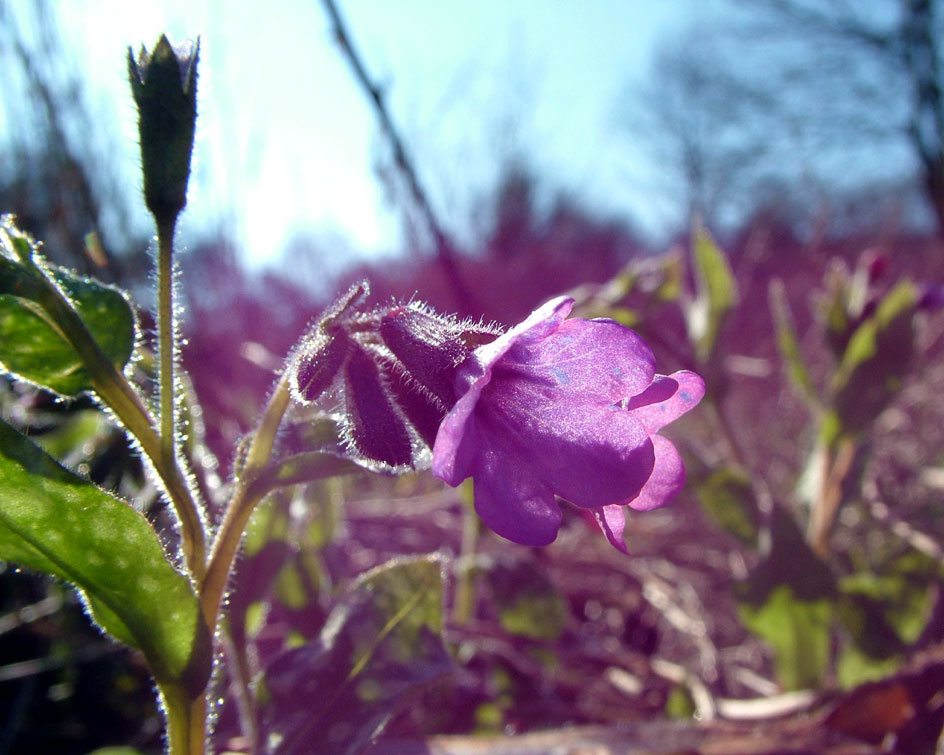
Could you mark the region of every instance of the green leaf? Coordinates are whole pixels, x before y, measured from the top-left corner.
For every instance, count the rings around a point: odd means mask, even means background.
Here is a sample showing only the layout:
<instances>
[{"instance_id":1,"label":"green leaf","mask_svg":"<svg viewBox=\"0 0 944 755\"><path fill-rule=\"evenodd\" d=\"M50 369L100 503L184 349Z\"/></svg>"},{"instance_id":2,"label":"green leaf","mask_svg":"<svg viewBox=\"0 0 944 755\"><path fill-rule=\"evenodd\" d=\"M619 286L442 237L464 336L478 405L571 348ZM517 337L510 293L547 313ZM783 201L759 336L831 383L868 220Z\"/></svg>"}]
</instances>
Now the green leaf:
<instances>
[{"instance_id":1,"label":"green leaf","mask_svg":"<svg viewBox=\"0 0 944 755\"><path fill-rule=\"evenodd\" d=\"M442 578L440 558L433 556L393 561L363 575L329 615L319 641L284 653L267 666L263 682L267 704L263 716L263 734L278 755L288 755L315 752L328 755L361 753L380 732L396 709L432 681L454 668L442 639Z\"/></svg>"},{"instance_id":2,"label":"green leaf","mask_svg":"<svg viewBox=\"0 0 944 755\"><path fill-rule=\"evenodd\" d=\"M834 405L844 428L856 432L866 429L899 391L905 374L910 364L914 349L913 317L918 299L917 291L911 282L901 282L885 295L873 315L864 321L852 334L833 379Z\"/></svg>"},{"instance_id":3,"label":"green leaf","mask_svg":"<svg viewBox=\"0 0 944 755\"><path fill-rule=\"evenodd\" d=\"M742 473L728 466L713 471L709 477L696 487L696 496L703 508L721 528L730 533L746 544L753 545L757 543L759 515L756 510L749 479Z\"/></svg>"},{"instance_id":4,"label":"green leaf","mask_svg":"<svg viewBox=\"0 0 944 755\"><path fill-rule=\"evenodd\" d=\"M667 696L664 708L664 714L671 719L679 719L683 720L692 718L696 712L696 706L691 694L686 686L680 684L673 687Z\"/></svg>"},{"instance_id":5,"label":"green leaf","mask_svg":"<svg viewBox=\"0 0 944 755\"><path fill-rule=\"evenodd\" d=\"M810 406L818 407L820 403L818 395L801 352L784 286L783 281L779 279L770 281L769 292L769 304L774 320L777 342L781 356L785 363L789 377Z\"/></svg>"},{"instance_id":6,"label":"green leaf","mask_svg":"<svg viewBox=\"0 0 944 755\"><path fill-rule=\"evenodd\" d=\"M19 248L31 242L8 223L0 231L0 241L3 247L0 257L0 368L22 379L66 396L73 396L91 387L91 379L80 358L45 305L53 285L70 301L83 323L106 357L120 370L129 362L135 345L136 323L133 310L125 294L119 290L43 262L34 247L27 263L19 261L25 256Z\"/></svg>"},{"instance_id":7,"label":"green leaf","mask_svg":"<svg viewBox=\"0 0 944 755\"><path fill-rule=\"evenodd\" d=\"M752 571L739 596L739 609L744 625L769 643L774 650L777 675L782 686L787 689L815 688L823 679L828 667L831 629L836 591L834 578L826 565L813 552L790 514L777 504L771 517L769 553Z\"/></svg>"},{"instance_id":8,"label":"green leaf","mask_svg":"<svg viewBox=\"0 0 944 755\"><path fill-rule=\"evenodd\" d=\"M145 518L133 508L59 465L30 440L0 420L0 559L67 580L79 588L92 619L111 635L143 652L157 681L180 683L194 692L203 689L210 670L210 637L189 581L168 563L157 536Z\"/></svg>"},{"instance_id":9,"label":"green leaf","mask_svg":"<svg viewBox=\"0 0 944 755\"><path fill-rule=\"evenodd\" d=\"M767 641L774 650L778 681L785 689L794 690L818 687L824 676L829 659L832 606L829 600L802 600L797 598L789 586L780 584L769 596L766 602L759 606L740 604L740 613L746 627Z\"/></svg>"},{"instance_id":10,"label":"green leaf","mask_svg":"<svg viewBox=\"0 0 944 755\"><path fill-rule=\"evenodd\" d=\"M508 561L500 560L488 571L488 580L499 615L499 621L503 629L510 634L535 639L553 641L559 639L563 631L567 610L564 599L554 584L540 571L532 565L518 560Z\"/></svg>"},{"instance_id":11,"label":"green leaf","mask_svg":"<svg viewBox=\"0 0 944 755\"><path fill-rule=\"evenodd\" d=\"M712 352L725 315L736 304L738 296L736 281L724 253L705 228L698 225L694 231L693 254L696 294L694 301L688 303L685 310L690 336L696 347L696 352L702 361L708 360Z\"/></svg>"},{"instance_id":12,"label":"green leaf","mask_svg":"<svg viewBox=\"0 0 944 755\"><path fill-rule=\"evenodd\" d=\"M938 585L937 564L922 554L911 552L886 563L881 573L860 571L843 578L839 583L841 594L840 610L845 625L857 647L873 659L883 659L894 653L901 653L921 636L933 612L933 604Z\"/></svg>"},{"instance_id":13,"label":"green leaf","mask_svg":"<svg viewBox=\"0 0 944 755\"><path fill-rule=\"evenodd\" d=\"M888 334L896 324L900 323L902 316L907 317L910 325L910 317L919 299L914 285L907 280L897 285L883 297L874 314L863 322L853 334L843 354L835 379L836 388L841 388L849 382L854 372L863 364L879 355L883 346L892 347Z\"/></svg>"},{"instance_id":14,"label":"green leaf","mask_svg":"<svg viewBox=\"0 0 944 755\"><path fill-rule=\"evenodd\" d=\"M886 678L901 668L903 664L903 657L899 655L891 655L881 658L874 657L861 650L854 644L850 643L843 648L839 655L836 665L836 675L838 683L841 688L848 689L870 681L875 681Z\"/></svg>"}]
</instances>

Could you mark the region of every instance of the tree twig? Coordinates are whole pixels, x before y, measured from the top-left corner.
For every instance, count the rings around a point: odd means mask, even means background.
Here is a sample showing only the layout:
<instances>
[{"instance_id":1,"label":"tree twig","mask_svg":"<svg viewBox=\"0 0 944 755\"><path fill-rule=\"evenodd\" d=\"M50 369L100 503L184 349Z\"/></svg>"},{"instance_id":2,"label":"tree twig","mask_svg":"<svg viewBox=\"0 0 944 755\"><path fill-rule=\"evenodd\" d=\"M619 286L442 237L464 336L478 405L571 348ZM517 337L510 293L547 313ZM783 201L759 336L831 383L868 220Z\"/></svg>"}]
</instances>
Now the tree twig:
<instances>
[{"instance_id":1,"label":"tree twig","mask_svg":"<svg viewBox=\"0 0 944 755\"><path fill-rule=\"evenodd\" d=\"M372 81L333 0L321 0L332 25L332 32L358 83L363 89L376 113L382 130L390 144L395 165L408 186L412 200L427 226L435 244L437 256L462 308L470 312L474 309L472 296L463 280L456 263L454 247L431 207L426 193L420 182L412 160L389 114L381 87Z\"/></svg>"}]
</instances>

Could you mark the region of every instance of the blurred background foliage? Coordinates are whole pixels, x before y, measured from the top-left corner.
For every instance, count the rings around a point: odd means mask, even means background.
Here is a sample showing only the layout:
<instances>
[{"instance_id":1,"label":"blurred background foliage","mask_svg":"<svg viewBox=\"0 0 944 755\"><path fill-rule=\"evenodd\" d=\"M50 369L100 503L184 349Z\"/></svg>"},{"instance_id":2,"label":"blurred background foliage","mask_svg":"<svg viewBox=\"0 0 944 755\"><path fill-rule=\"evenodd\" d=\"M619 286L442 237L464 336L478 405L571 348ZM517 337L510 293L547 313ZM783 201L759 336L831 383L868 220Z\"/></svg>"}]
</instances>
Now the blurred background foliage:
<instances>
[{"instance_id":1,"label":"blurred background foliage","mask_svg":"<svg viewBox=\"0 0 944 755\"><path fill-rule=\"evenodd\" d=\"M731 6L722 26L667 38L620 123L661 168L659 190L674 198L678 221L671 236L654 245L625 218L607 218L539 172L526 152L507 155L490 193L463 210L474 219L474 243L457 243L436 211L443 197L428 195L426 211L409 186L413 162L384 151L376 165L404 219L403 251L393 260L345 264L322 238L296 238L276 268L251 269L225 224L190 243L180 262L179 289L186 303L184 362L199 401L189 419L206 445L201 476L225 485L236 445L250 426L282 360L331 292L368 277L375 301L415 295L444 310L512 324L552 294L571 292L582 316L609 316L638 330L654 348L661 372L690 367L705 376L709 392L700 410L671 428L689 469L687 491L667 508L630 518L626 529L631 558L620 556L575 510L556 544L542 551L508 546L469 516L470 490L448 490L424 473L396 479L352 476L279 491L256 515L234 582L216 737L238 752L252 731L291 711L295 652L319 633L354 577L389 558L439 553L447 576L445 634L453 662L410 634L422 657L394 695L370 686L376 711L387 712L408 693L420 703L397 709L387 740L445 733L512 733L577 723L622 724L660 717L746 717L738 702L788 699L801 706L869 681L901 679L900 716L882 720L907 752L932 752L944 713L933 692L944 684L944 344L944 59L944 11L936 0L876 3L870 12L833 0L768 0ZM0 211L14 213L54 260L147 296L148 244L128 219L139 200L125 189L104 129L97 127L80 71L70 66L52 4L29 4L31 35L23 30L24 7L0 2L0 102L8 127L0 144ZM35 750L78 754L117 743L159 752L159 720L142 663L90 629L77 600L63 585L0 565L0 754ZM53 454L104 487L144 502L159 532L170 538L170 519L129 445L88 398L65 404L19 384L1 383L0 411ZM837 729L867 742L876 736L863 722L842 718ZM430 563L415 560L403 572L419 579ZM422 142L410 152L424 161Z\"/></svg>"}]
</instances>

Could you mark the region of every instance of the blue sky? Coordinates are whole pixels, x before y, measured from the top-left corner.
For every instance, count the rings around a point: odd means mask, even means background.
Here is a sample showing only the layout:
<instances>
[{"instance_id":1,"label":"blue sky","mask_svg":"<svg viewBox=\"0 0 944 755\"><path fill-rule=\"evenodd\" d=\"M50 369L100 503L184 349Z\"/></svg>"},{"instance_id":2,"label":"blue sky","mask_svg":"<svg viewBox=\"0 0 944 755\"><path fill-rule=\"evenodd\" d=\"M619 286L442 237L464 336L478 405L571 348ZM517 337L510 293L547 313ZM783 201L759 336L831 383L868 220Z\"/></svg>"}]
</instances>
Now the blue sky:
<instances>
[{"instance_id":1,"label":"blue sky","mask_svg":"<svg viewBox=\"0 0 944 755\"><path fill-rule=\"evenodd\" d=\"M603 213L628 219L654 235L667 228L674 210L647 189L647 167L628 133L617 125L629 106L627 85L644 77L654 44L708 12L695 0L593 0L579 3L554 0L439 2L432 0L339 0L339 7L373 77L385 86L393 116L409 144L444 224L463 240L474 237L475 209L492 184L503 157L523 154L554 187L572 191ZM264 4L171 0L129 3L125 0L88 0L57 4L67 39L75 45L77 63L87 72L103 116L116 122L124 163L136 169L135 117L126 85L124 57L127 45L152 44L162 30L174 41L202 36L200 111L194 188L183 230L186 236L223 221L235 225L249 259L257 265L273 261L292 234L311 231L357 254L376 255L402 248L401 214L386 199L372 167L381 145L374 115L330 37L326 16L319 0L277 0Z\"/></svg>"}]
</instances>

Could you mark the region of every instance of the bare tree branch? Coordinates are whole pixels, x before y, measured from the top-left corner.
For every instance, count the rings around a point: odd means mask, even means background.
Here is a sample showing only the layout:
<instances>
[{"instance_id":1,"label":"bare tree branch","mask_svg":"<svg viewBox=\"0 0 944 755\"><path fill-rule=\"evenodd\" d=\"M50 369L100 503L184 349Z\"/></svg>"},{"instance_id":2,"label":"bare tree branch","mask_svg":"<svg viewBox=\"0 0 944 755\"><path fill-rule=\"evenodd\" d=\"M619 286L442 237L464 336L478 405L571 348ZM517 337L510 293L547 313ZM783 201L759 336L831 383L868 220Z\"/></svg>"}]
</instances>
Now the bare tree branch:
<instances>
[{"instance_id":1,"label":"bare tree branch","mask_svg":"<svg viewBox=\"0 0 944 755\"><path fill-rule=\"evenodd\" d=\"M470 312L474 309L472 297L459 272L455 257L455 248L432 209L424 189L420 182L412 160L392 120L385 102L383 91L370 77L333 0L321 0L332 25L332 31L357 81L363 89L376 113L382 130L390 144L395 165L408 186L412 200L423 219L434 241L438 258L462 308Z\"/></svg>"}]
</instances>

